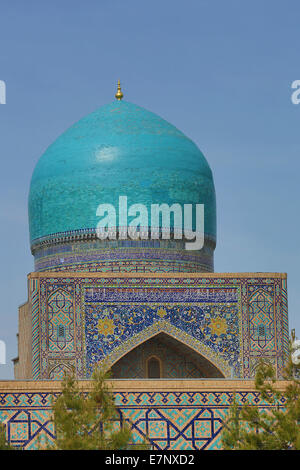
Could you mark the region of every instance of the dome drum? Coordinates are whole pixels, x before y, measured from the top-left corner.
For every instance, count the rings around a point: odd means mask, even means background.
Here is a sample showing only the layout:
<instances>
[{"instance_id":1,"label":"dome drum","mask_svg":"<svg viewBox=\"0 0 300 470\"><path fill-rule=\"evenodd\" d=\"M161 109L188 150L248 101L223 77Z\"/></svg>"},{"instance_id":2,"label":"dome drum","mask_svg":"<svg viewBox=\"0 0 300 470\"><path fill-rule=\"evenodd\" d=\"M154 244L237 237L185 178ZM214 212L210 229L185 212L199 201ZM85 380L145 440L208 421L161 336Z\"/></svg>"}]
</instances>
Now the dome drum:
<instances>
[{"instance_id":1,"label":"dome drum","mask_svg":"<svg viewBox=\"0 0 300 470\"><path fill-rule=\"evenodd\" d=\"M100 240L87 234L82 234L72 237L72 241L54 238L52 244L44 240L44 245L40 244L34 251L35 259L35 271L73 271L84 270L92 272L112 270L116 272L155 272L159 271L168 272L213 272L213 254L215 246L215 241L205 236L204 247L198 251L188 251L184 249L184 240L145 240L141 241L123 240Z\"/></svg>"}]
</instances>

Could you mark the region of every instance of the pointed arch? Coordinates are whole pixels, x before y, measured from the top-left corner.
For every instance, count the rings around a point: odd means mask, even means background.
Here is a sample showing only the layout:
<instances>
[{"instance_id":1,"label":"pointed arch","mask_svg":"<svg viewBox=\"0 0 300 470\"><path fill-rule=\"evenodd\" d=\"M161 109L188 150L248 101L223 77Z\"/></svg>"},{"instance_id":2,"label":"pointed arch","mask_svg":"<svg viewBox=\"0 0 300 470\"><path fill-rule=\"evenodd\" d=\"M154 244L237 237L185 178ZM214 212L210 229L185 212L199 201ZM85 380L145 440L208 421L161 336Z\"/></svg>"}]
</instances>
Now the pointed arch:
<instances>
[{"instance_id":1,"label":"pointed arch","mask_svg":"<svg viewBox=\"0 0 300 470\"><path fill-rule=\"evenodd\" d=\"M162 378L163 374L162 366L162 362L161 358L157 357L156 355L152 354L151 356L147 358L146 363L146 377L149 378Z\"/></svg>"},{"instance_id":2,"label":"pointed arch","mask_svg":"<svg viewBox=\"0 0 300 470\"><path fill-rule=\"evenodd\" d=\"M112 373L114 378L135 378L144 379L175 378L179 379L186 378L225 378L219 369L203 356L178 340L165 333L159 333L137 346L116 362L112 367Z\"/></svg>"},{"instance_id":3,"label":"pointed arch","mask_svg":"<svg viewBox=\"0 0 300 470\"><path fill-rule=\"evenodd\" d=\"M56 365L49 371L49 378L53 380L61 380L64 378L65 374L70 374L74 373L74 369L71 365L63 364L65 363L61 363Z\"/></svg>"},{"instance_id":4,"label":"pointed arch","mask_svg":"<svg viewBox=\"0 0 300 470\"><path fill-rule=\"evenodd\" d=\"M175 340L197 353L210 363L219 371L221 377L231 377L231 366L222 359L217 353L199 341L165 321L162 320L155 323L126 341L112 351L108 357L104 358L103 362L109 367L111 367L123 357L138 346L144 343L148 340L156 336L160 333L164 333Z\"/></svg>"}]
</instances>

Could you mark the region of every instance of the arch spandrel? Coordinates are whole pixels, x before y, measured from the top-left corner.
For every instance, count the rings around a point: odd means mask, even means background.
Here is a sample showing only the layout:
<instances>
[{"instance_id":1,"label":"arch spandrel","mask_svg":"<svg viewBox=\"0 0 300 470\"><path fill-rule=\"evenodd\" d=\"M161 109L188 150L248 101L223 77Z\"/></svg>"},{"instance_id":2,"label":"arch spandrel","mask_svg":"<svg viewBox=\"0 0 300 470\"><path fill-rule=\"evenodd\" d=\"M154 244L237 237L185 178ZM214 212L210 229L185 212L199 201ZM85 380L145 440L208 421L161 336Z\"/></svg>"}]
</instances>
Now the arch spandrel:
<instances>
[{"instance_id":1,"label":"arch spandrel","mask_svg":"<svg viewBox=\"0 0 300 470\"><path fill-rule=\"evenodd\" d=\"M221 376L227 378L231 377L231 366L223 360L219 355L198 340L196 340L186 333L162 320L146 328L141 332L135 335L117 347L106 357L101 361L109 368L110 368L134 349L147 341L161 333L165 334L199 354L220 372Z\"/></svg>"}]
</instances>

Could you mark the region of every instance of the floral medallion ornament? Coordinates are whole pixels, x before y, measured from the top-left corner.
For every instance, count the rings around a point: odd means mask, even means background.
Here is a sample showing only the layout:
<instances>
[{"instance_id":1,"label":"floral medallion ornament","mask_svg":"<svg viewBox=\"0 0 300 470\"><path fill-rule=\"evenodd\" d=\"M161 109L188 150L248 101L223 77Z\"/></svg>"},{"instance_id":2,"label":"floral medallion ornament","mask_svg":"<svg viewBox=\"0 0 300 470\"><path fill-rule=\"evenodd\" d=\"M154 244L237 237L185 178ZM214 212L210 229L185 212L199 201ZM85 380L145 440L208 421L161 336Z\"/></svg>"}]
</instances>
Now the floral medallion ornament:
<instances>
[{"instance_id":1,"label":"floral medallion ornament","mask_svg":"<svg viewBox=\"0 0 300 470\"><path fill-rule=\"evenodd\" d=\"M225 319L219 318L213 318L211 321L209 326L213 334L219 336L223 334L226 334L227 328L227 323Z\"/></svg>"},{"instance_id":2,"label":"floral medallion ornament","mask_svg":"<svg viewBox=\"0 0 300 470\"><path fill-rule=\"evenodd\" d=\"M112 335L114 334L115 326L113 320L108 318L103 318L105 319L99 319L98 324L98 329L99 333L105 336Z\"/></svg>"},{"instance_id":3,"label":"floral medallion ornament","mask_svg":"<svg viewBox=\"0 0 300 470\"><path fill-rule=\"evenodd\" d=\"M157 312L157 315L161 318L165 317L167 314L166 310L163 308L159 308Z\"/></svg>"}]
</instances>

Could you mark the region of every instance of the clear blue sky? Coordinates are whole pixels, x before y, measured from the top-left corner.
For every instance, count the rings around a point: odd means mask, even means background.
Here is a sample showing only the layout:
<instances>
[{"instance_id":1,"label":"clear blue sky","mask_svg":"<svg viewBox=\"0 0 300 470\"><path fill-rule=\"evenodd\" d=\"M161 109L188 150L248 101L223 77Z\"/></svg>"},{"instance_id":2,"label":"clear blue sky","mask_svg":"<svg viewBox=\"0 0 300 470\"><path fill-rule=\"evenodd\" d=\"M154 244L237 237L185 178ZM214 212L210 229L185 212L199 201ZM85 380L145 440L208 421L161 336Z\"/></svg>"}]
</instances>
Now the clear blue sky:
<instances>
[{"instance_id":1,"label":"clear blue sky","mask_svg":"<svg viewBox=\"0 0 300 470\"><path fill-rule=\"evenodd\" d=\"M300 337L299 252L299 236L300 106L291 103L291 83L300 77L300 3L296 0L283 1L264 0L84 0L18 1L2 0L0 8L0 80L5 80L7 87L7 105L0 105L0 150L1 166L0 183L1 269L0 338L7 343L8 366L0 366L0 379L14 377L10 359L17 355L18 306L27 299L27 273L33 270L33 260L30 253L27 214L27 199L31 175L38 158L60 133L81 117L113 99L117 78L121 79L126 100L140 105L164 117L194 140L206 156L213 171L217 195L218 239L214 269L219 272L244 272L267 271L288 273L290 329L294 327Z\"/></svg>"}]
</instances>

